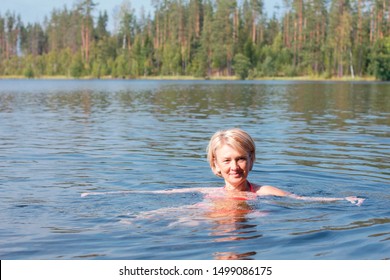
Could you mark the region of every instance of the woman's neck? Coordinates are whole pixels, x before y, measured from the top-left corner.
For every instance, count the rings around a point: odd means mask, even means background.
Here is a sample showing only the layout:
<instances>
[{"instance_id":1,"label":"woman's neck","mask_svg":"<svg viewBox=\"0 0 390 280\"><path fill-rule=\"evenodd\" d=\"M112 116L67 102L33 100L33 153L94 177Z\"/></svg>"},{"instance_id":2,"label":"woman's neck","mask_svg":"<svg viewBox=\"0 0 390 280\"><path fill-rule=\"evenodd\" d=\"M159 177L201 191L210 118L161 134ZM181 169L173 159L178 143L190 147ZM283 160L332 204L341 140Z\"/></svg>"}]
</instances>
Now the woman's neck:
<instances>
[{"instance_id":1,"label":"woman's neck","mask_svg":"<svg viewBox=\"0 0 390 280\"><path fill-rule=\"evenodd\" d=\"M229 191L249 191L250 187L249 189L249 183L246 179L245 182L241 183L241 184L236 186L225 183L225 187L224 188Z\"/></svg>"}]
</instances>

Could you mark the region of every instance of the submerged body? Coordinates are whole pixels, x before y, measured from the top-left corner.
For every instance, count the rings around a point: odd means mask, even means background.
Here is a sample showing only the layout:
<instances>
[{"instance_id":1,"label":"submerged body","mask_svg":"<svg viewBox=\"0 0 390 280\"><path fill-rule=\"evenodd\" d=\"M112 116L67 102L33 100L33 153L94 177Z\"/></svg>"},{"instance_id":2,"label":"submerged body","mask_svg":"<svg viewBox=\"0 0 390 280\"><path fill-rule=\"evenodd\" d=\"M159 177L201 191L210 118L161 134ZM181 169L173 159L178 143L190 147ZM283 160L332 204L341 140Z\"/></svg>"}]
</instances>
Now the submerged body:
<instances>
[{"instance_id":1,"label":"submerged body","mask_svg":"<svg viewBox=\"0 0 390 280\"><path fill-rule=\"evenodd\" d=\"M276 189L277 193L280 189L270 186L260 186L252 184L248 182L252 187L254 191L243 191L229 190L225 187L219 187L189 188L173 189L150 191L133 190L121 191L99 192L85 192L80 195L83 197L101 195L116 195L137 193L142 194L167 194L190 193L202 193L206 199L210 199L214 200L223 199L246 200L252 200L264 196L278 196L271 193ZM282 191L285 193L279 196L283 196L289 198L308 201L327 202L344 201L348 201L353 204L359 206L363 203L365 199L352 196L342 198L328 197L316 197L302 196Z\"/></svg>"}]
</instances>

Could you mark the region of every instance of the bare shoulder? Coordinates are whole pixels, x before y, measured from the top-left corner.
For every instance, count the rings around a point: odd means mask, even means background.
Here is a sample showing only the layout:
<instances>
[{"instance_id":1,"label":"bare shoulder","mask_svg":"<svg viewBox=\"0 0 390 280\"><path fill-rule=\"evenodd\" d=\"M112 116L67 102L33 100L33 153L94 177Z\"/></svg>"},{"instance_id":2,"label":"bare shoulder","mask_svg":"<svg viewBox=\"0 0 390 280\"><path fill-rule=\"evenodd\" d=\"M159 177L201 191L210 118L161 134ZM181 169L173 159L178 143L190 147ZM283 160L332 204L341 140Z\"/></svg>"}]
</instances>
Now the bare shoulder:
<instances>
[{"instance_id":1,"label":"bare shoulder","mask_svg":"<svg viewBox=\"0 0 390 280\"><path fill-rule=\"evenodd\" d=\"M276 187L267 185L254 185L255 190L257 195L262 196L266 196L270 195L277 196L285 196L290 195L290 193Z\"/></svg>"}]
</instances>

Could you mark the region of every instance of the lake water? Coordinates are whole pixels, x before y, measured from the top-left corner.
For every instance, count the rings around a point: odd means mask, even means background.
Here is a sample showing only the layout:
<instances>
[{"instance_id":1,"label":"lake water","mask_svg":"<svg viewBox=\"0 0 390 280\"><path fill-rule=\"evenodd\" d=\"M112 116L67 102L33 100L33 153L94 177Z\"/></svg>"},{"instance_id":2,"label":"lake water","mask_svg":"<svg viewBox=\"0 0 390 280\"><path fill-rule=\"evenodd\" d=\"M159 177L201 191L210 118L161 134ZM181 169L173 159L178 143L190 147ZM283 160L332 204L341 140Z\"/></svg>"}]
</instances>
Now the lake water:
<instances>
[{"instance_id":1,"label":"lake water","mask_svg":"<svg viewBox=\"0 0 390 280\"><path fill-rule=\"evenodd\" d=\"M0 80L0 259L203 259L390 259L390 83L338 82L296 82L274 81L245 82L197 81L114 81ZM205 150L209 139L216 130L240 126L252 135L257 145L257 160L249 178L252 183L273 185L300 195L340 197L356 195L367 199L360 208L346 201L329 203L297 201L285 198L265 197L242 203L225 215L217 215L197 206L205 200L199 193L163 194L142 193L137 191L223 186L223 181L212 174L205 157ZM112 192L105 195L81 197L83 192ZM131 190L135 193L116 193Z\"/></svg>"}]
</instances>

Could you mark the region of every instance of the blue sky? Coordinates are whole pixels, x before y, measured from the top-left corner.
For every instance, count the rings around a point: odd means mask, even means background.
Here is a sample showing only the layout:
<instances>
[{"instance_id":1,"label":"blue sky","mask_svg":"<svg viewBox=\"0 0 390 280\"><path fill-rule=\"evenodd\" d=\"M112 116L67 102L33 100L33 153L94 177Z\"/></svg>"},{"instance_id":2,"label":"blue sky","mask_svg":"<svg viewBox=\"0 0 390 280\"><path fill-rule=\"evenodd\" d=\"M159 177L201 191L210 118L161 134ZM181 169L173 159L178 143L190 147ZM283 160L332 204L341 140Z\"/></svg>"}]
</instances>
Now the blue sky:
<instances>
[{"instance_id":1,"label":"blue sky","mask_svg":"<svg viewBox=\"0 0 390 280\"><path fill-rule=\"evenodd\" d=\"M24 23L42 22L45 16L49 16L51 12L55 8L61 9L65 5L70 8L79 0L0 0L0 15L4 16L7 10L20 14ZM122 4L124 0L94 0L98 4L97 11L102 11L106 10L111 20L113 18L114 10ZM146 12L153 11L151 4L151 0L128 0L138 14L141 10L142 6ZM266 10L269 16L273 14L273 8L276 2L280 4L281 0L264 0Z\"/></svg>"},{"instance_id":2,"label":"blue sky","mask_svg":"<svg viewBox=\"0 0 390 280\"><path fill-rule=\"evenodd\" d=\"M0 14L3 15L5 14L7 10L14 12L21 15L23 22L42 22L45 16L49 16L51 12L54 8L62 9L65 5L69 8L73 7L74 3L78 3L78 0L0 0ZM96 4L98 2L97 11L102 11L106 10L110 18L113 16L113 12L115 8L120 6L123 2L123 0L95 0ZM129 0L133 8L134 8L138 13L143 5L145 9L151 9L150 0Z\"/></svg>"}]
</instances>

